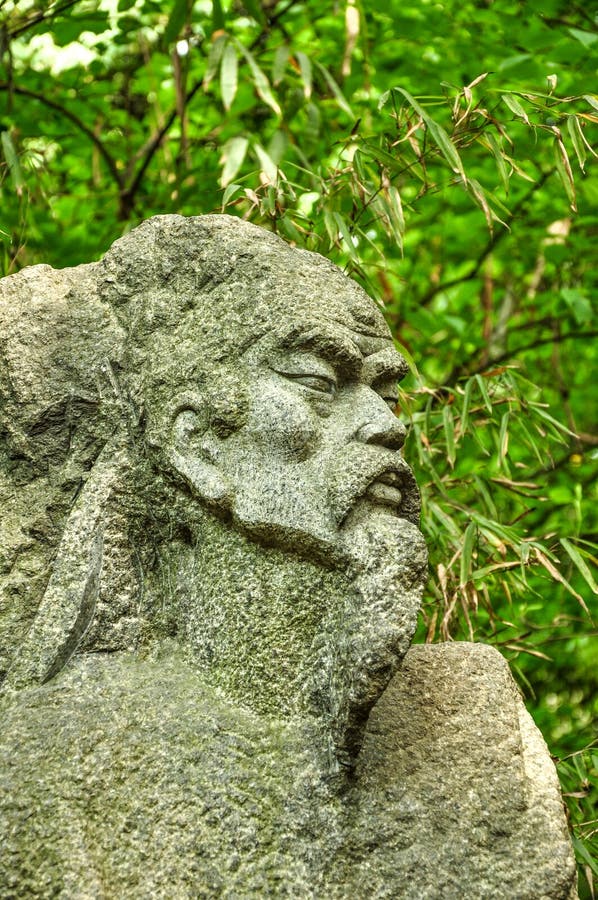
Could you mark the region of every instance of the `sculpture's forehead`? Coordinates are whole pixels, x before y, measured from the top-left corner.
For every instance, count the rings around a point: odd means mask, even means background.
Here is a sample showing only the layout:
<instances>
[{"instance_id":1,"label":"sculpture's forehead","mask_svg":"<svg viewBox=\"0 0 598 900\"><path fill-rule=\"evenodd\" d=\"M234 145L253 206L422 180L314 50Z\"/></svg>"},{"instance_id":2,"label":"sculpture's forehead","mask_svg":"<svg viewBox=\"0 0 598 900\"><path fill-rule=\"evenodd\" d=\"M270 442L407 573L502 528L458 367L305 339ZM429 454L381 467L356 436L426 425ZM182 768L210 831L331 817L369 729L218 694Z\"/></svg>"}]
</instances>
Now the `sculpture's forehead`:
<instances>
[{"instance_id":1,"label":"sculpture's forehead","mask_svg":"<svg viewBox=\"0 0 598 900\"><path fill-rule=\"evenodd\" d=\"M363 345L363 352L373 352L366 349L367 339L391 341L391 334L382 314L374 302L360 286L347 277L332 264L299 266L284 279L275 277L263 283L257 293L255 311L256 316L265 320L276 330L286 330L289 322L322 323L329 330L334 328L352 331Z\"/></svg>"}]
</instances>

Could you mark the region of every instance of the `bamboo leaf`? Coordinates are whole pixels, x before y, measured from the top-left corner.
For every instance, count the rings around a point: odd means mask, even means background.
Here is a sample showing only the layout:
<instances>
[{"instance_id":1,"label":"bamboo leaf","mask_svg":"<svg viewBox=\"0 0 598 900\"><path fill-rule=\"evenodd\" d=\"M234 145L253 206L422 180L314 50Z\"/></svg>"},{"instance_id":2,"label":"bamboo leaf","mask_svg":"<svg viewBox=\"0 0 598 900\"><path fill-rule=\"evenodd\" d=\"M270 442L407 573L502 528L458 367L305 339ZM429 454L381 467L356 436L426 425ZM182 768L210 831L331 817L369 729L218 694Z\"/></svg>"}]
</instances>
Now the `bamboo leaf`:
<instances>
[{"instance_id":1,"label":"bamboo leaf","mask_svg":"<svg viewBox=\"0 0 598 900\"><path fill-rule=\"evenodd\" d=\"M583 558L579 550L565 538L561 538L560 542L567 553L594 594L598 594L598 586L587 564Z\"/></svg>"},{"instance_id":2,"label":"bamboo leaf","mask_svg":"<svg viewBox=\"0 0 598 900\"><path fill-rule=\"evenodd\" d=\"M276 183L278 176L278 168L266 151L257 143L256 143L253 148L257 156L261 170L269 183Z\"/></svg>"},{"instance_id":3,"label":"bamboo leaf","mask_svg":"<svg viewBox=\"0 0 598 900\"><path fill-rule=\"evenodd\" d=\"M579 122L576 116L570 114L567 118L567 127L578 161L581 171L585 172L585 163L587 156L583 136Z\"/></svg>"},{"instance_id":4,"label":"bamboo leaf","mask_svg":"<svg viewBox=\"0 0 598 900\"><path fill-rule=\"evenodd\" d=\"M468 193L473 197L475 201L482 210L484 214L488 228L491 234L493 231L493 221L498 218L491 208L486 197L484 190L478 181L470 178L467 184Z\"/></svg>"},{"instance_id":5,"label":"bamboo leaf","mask_svg":"<svg viewBox=\"0 0 598 900\"><path fill-rule=\"evenodd\" d=\"M18 196L22 195L23 190L25 183L19 159L13 142L10 133L6 130L0 131L0 139L2 146L3 152L11 177L13 185Z\"/></svg>"},{"instance_id":6,"label":"bamboo leaf","mask_svg":"<svg viewBox=\"0 0 598 900\"><path fill-rule=\"evenodd\" d=\"M387 166L392 171L396 171L399 167L399 160L384 150L370 143L364 143L360 147L360 151L363 155L370 156L383 165Z\"/></svg>"},{"instance_id":7,"label":"bamboo leaf","mask_svg":"<svg viewBox=\"0 0 598 900\"><path fill-rule=\"evenodd\" d=\"M342 109L351 119L355 119L354 114L339 86L327 68L317 61L316 62L316 66L318 70L322 75L329 89L335 98L340 109Z\"/></svg>"},{"instance_id":8,"label":"bamboo leaf","mask_svg":"<svg viewBox=\"0 0 598 900\"><path fill-rule=\"evenodd\" d=\"M313 80L311 62L305 53L299 51L295 54L299 63L301 77L303 84L304 95L306 99L310 99L312 92L312 78Z\"/></svg>"},{"instance_id":9,"label":"bamboo leaf","mask_svg":"<svg viewBox=\"0 0 598 900\"><path fill-rule=\"evenodd\" d=\"M401 354L405 359L409 367L411 373L420 381L421 377L415 361L411 353L405 346L395 339L395 345Z\"/></svg>"},{"instance_id":10,"label":"bamboo leaf","mask_svg":"<svg viewBox=\"0 0 598 900\"><path fill-rule=\"evenodd\" d=\"M509 193L510 181L510 177L506 161L501 147L495 135L489 132L484 135L484 137L481 142L491 150L495 159L498 171L505 193Z\"/></svg>"},{"instance_id":11,"label":"bamboo leaf","mask_svg":"<svg viewBox=\"0 0 598 900\"><path fill-rule=\"evenodd\" d=\"M487 387L485 382L481 375L477 374L474 377L477 384L479 388L486 407L490 415L492 415L493 410Z\"/></svg>"},{"instance_id":12,"label":"bamboo leaf","mask_svg":"<svg viewBox=\"0 0 598 900\"><path fill-rule=\"evenodd\" d=\"M164 32L164 41L166 45L171 44L178 36L186 20L189 10L189 0L175 0L171 13Z\"/></svg>"},{"instance_id":13,"label":"bamboo leaf","mask_svg":"<svg viewBox=\"0 0 598 900\"><path fill-rule=\"evenodd\" d=\"M266 25L266 18L260 0L243 0L243 5L253 18L262 25Z\"/></svg>"},{"instance_id":14,"label":"bamboo leaf","mask_svg":"<svg viewBox=\"0 0 598 900\"><path fill-rule=\"evenodd\" d=\"M445 405L443 409L443 423L447 449L447 459L451 468L453 468L455 463L456 455L454 425L454 421L452 411L448 405Z\"/></svg>"},{"instance_id":15,"label":"bamboo leaf","mask_svg":"<svg viewBox=\"0 0 598 900\"><path fill-rule=\"evenodd\" d=\"M227 111L230 109L236 95L238 84L238 59L235 47L229 41L223 51L220 75L220 81L222 101L224 107Z\"/></svg>"},{"instance_id":16,"label":"bamboo leaf","mask_svg":"<svg viewBox=\"0 0 598 900\"><path fill-rule=\"evenodd\" d=\"M334 212L333 215L338 227L338 230L351 257L356 258L355 244L354 244L352 236L348 226L345 220L338 212Z\"/></svg>"},{"instance_id":17,"label":"bamboo leaf","mask_svg":"<svg viewBox=\"0 0 598 900\"><path fill-rule=\"evenodd\" d=\"M290 55L290 49L288 44L281 44L276 50L272 67L272 82L274 86L277 86L283 79Z\"/></svg>"},{"instance_id":18,"label":"bamboo leaf","mask_svg":"<svg viewBox=\"0 0 598 900\"><path fill-rule=\"evenodd\" d=\"M477 535L477 527L474 522L470 522L465 532L463 543L463 549L460 562L460 586L464 586L470 579L472 557Z\"/></svg>"},{"instance_id":19,"label":"bamboo leaf","mask_svg":"<svg viewBox=\"0 0 598 900\"><path fill-rule=\"evenodd\" d=\"M212 0L212 21L213 31L217 32L225 29L225 18L221 0Z\"/></svg>"},{"instance_id":20,"label":"bamboo leaf","mask_svg":"<svg viewBox=\"0 0 598 900\"><path fill-rule=\"evenodd\" d=\"M380 96L377 106L378 112L385 106L389 99L391 94L391 90L385 90Z\"/></svg>"},{"instance_id":21,"label":"bamboo leaf","mask_svg":"<svg viewBox=\"0 0 598 900\"><path fill-rule=\"evenodd\" d=\"M249 143L247 138L239 136L235 136L227 141L223 148L220 162L223 167L220 181L221 187L226 187L235 177L242 165L246 155Z\"/></svg>"},{"instance_id":22,"label":"bamboo leaf","mask_svg":"<svg viewBox=\"0 0 598 900\"><path fill-rule=\"evenodd\" d=\"M512 94L502 94L501 97L503 101L515 116L522 119L527 125L531 125L530 121L526 112L519 100Z\"/></svg>"},{"instance_id":23,"label":"bamboo leaf","mask_svg":"<svg viewBox=\"0 0 598 900\"><path fill-rule=\"evenodd\" d=\"M209 52L206 70L203 81L203 86L206 90L218 71L225 46L227 46L227 39L226 35L219 35L213 42Z\"/></svg>"},{"instance_id":24,"label":"bamboo leaf","mask_svg":"<svg viewBox=\"0 0 598 900\"><path fill-rule=\"evenodd\" d=\"M259 66L251 52L245 46L235 39L235 43L238 49L245 58L250 68L256 90L258 95L277 115L281 115L281 109L272 92L270 84L265 74Z\"/></svg>"},{"instance_id":25,"label":"bamboo leaf","mask_svg":"<svg viewBox=\"0 0 598 900\"><path fill-rule=\"evenodd\" d=\"M466 431L468 423L469 411L471 403L471 395L474 383L474 379L469 378L465 386L463 404L461 414L461 432L463 435Z\"/></svg>"},{"instance_id":26,"label":"bamboo leaf","mask_svg":"<svg viewBox=\"0 0 598 900\"><path fill-rule=\"evenodd\" d=\"M509 441L509 435L508 428L510 415L508 411L502 415L499 438L499 460L502 461L507 456Z\"/></svg>"},{"instance_id":27,"label":"bamboo leaf","mask_svg":"<svg viewBox=\"0 0 598 900\"><path fill-rule=\"evenodd\" d=\"M229 202L232 198L238 191L242 189L241 185L233 183L227 185L223 193L222 202L222 210L223 212Z\"/></svg>"},{"instance_id":28,"label":"bamboo leaf","mask_svg":"<svg viewBox=\"0 0 598 900\"><path fill-rule=\"evenodd\" d=\"M534 546L534 551L537 558L540 563L552 577L564 587L570 593L576 598L586 613L589 615L589 611L583 597L574 589L543 552L539 548L538 546Z\"/></svg>"},{"instance_id":29,"label":"bamboo leaf","mask_svg":"<svg viewBox=\"0 0 598 900\"><path fill-rule=\"evenodd\" d=\"M386 193L388 200L387 206L389 222L393 235L402 254L403 250L403 242L405 231L405 219L399 191L394 185L390 185L385 193Z\"/></svg>"},{"instance_id":30,"label":"bamboo leaf","mask_svg":"<svg viewBox=\"0 0 598 900\"><path fill-rule=\"evenodd\" d=\"M465 183L467 179L461 159L455 146L446 132L407 91L399 87L395 87L394 90L400 93L418 114L424 122L429 133L454 172L460 175Z\"/></svg>"},{"instance_id":31,"label":"bamboo leaf","mask_svg":"<svg viewBox=\"0 0 598 900\"><path fill-rule=\"evenodd\" d=\"M549 423L558 431L575 438L578 436L561 422L556 419L538 404L533 402L529 404L536 414Z\"/></svg>"},{"instance_id":32,"label":"bamboo leaf","mask_svg":"<svg viewBox=\"0 0 598 900\"><path fill-rule=\"evenodd\" d=\"M556 167L572 210L577 212L576 197L574 181L569 159L564 143L557 133L555 145L555 153Z\"/></svg>"},{"instance_id":33,"label":"bamboo leaf","mask_svg":"<svg viewBox=\"0 0 598 900\"><path fill-rule=\"evenodd\" d=\"M582 858L584 861L597 876L598 874L598 861L592 858L592 856L582 841L573 834L570 836L577 856Z\"/></svg>"}]
</instances>

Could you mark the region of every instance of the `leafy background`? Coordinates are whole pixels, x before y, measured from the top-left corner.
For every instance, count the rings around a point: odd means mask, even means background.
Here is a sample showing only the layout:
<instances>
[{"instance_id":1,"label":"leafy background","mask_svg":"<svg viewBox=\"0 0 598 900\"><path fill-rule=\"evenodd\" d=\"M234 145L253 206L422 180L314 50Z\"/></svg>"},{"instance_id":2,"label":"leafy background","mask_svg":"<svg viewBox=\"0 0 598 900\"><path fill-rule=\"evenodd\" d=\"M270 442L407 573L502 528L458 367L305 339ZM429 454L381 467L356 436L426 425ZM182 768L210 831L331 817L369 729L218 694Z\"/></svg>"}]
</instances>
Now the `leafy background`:
<instances>
[{"instance_id":1,"label":"leafy background","mask_svg":"<svg viewBox=\"0 0 598 900\"><path fill-rule=\"evenodd\" d=\"M595 306L598 179L598 6L559 0L390 0L195 0L0 0L0 272L7 275L28 264L74 265L96 258L119 236L150 214L226 211L271 228L290 241L328 255L364 285L380 304L413 369L403 386L402 411L412 424L406 452L417 468L423 495L423 521L431 552L430 576L418 640L470 639L492 643L508 658L530 709L559 765L580 872L580 895L593 898L598 871L598 653L596 615L596 340Z\"/></svg>"}]
</instances>

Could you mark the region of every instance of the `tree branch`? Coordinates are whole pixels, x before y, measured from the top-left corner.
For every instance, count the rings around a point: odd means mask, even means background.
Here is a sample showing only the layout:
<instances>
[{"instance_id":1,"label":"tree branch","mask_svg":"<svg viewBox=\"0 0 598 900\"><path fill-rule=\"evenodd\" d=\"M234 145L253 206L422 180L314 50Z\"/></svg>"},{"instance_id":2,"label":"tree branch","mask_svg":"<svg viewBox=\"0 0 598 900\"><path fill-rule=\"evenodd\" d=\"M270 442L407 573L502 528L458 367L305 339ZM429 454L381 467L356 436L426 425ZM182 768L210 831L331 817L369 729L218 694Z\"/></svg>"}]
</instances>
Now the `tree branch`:
<instances>
[{"instance_id":1,"label":"tree branch","mask_svg":"<svg viewBox=\"0 0 598 900\"><path fill-rule=\"evenodd\" d=\"M8 37L12 39L18 36L32 27L42 22L53 18L63 12L74 6L80 0L67 0L63 5L40 13L12 31L8 33Z\"/></svg>"},{"instance_id":2,"label":"tree branch","mask_svg":"<svg viewBox=\"0 0 598 900\"><path fill-rule=\"evenodd\" d=\"M499 365L503 362L529 350L545 345L555 343L556 340L554 335L546 338L541 338L502 354L498 357L492 359L491 366ZM572 332L574 331L559 335L558 342L559 344L567 340L574 339L593 338L598 337L598 331ZM468 375L478 374L488 368L487 365L473 372L468 373Z\"/></svg>"},{"instance_id":3,"label":"tree branch","mask_svg":"<svg viewBox=\"0 0 598 900\"><path fill-rule=\"evenodd\" d=\"M114 159L98 136L77 116L69 110L42 94L4 82L0 82L0 91L7 91L36 100L49 108L53 109L72 122L98 149L119 189L123 188L123 178L118 170Z\"/></svg>"},{"instance_id":4,"label":"tree branch","mask_svg":"<svg viewBox=\"0 0 598 900\"><path fill-rule=\"evenodd\" d=\"M452 385L460 378L465 377L470 378L487 370L489 366L493 368L520 354L544 345L555 343L555 338L553 334L551 337L539 338L531 342L504 353L499 356L494 358L484 365L479 365L474 369L468 369L462 364L455 367L445 380L445 385L436 387L438 391L445 387L447 390L451 388L446 386ZM566 340L598 337L598 331L574 332L572 331L560 336L558 342L560 343Z\"/></svg>"},{"instance_id":5,"label":"tree branch","mask_svg":"<svg viewBox=\"0 0 598 900\"><path fill-rule=\"evenodd\" d=\"M166 135L176 120L178 113L178 105L171 112L162 126L150 139L146 145L147 149L144 157L138 169L127 186L122 185L121 194L121 204L120 215L121 219L127 219L134 205L135 196L139 188L143 178L155 154L161 145ZM203 79L197 81L185 96L184 107L188 104L203 84Z\"/></svg>"}]
</instances>

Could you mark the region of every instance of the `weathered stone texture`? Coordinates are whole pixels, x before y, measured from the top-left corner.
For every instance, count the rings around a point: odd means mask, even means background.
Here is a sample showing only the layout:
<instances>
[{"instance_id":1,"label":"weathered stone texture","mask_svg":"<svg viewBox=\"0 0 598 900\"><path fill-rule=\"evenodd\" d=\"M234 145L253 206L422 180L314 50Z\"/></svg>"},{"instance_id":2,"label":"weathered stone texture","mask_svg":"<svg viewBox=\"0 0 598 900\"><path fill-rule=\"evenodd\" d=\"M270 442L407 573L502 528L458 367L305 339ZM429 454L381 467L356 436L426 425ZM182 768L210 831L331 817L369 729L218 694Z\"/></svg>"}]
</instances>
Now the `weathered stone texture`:
<instances>
[{"instance_id":1,"label":"weathered stone texture","mask_svg":"<svg viewBox=\"0 0 598 900\"><path fill-rule=\"evenodd\" d=\"M396 383L408 371L380 312L360 287L324 258L291 247L269 232L228 216L160 216L129 232L99 262L60 272L38 265L0 282L0 806L0 898L394 897L572 899L574 867L552 763L497 653L465 644L410 649L426 575L426 550L418 524L420 494L401 451L406 430L394 414Z\"/></svg>"},{"instance_id":2,"label":"weathered stone texture","mask_svg":"<svg viewBox=\"0 0 598 900\"><path fill-rule=\"evenodd\" d=\"M503 658L485 645L448 644L413 647L372 714L354 778L341 794L322 778L314 742L302 723L273 721L233 704L211 688L170 648L145 661L126 654L80 656L48 686L26 692L5 711L0 753L4 761L0 809L0 897L129 898L263 897L267 896L355 898L364 896L443 900L533 900L574 898L575 871L554 770L542 740L522 705Z\"/></svg>"}]
</instances>

